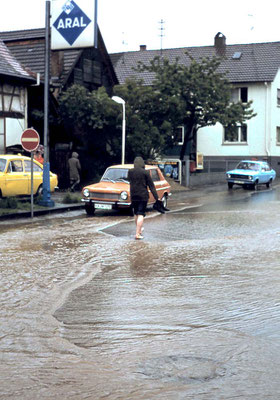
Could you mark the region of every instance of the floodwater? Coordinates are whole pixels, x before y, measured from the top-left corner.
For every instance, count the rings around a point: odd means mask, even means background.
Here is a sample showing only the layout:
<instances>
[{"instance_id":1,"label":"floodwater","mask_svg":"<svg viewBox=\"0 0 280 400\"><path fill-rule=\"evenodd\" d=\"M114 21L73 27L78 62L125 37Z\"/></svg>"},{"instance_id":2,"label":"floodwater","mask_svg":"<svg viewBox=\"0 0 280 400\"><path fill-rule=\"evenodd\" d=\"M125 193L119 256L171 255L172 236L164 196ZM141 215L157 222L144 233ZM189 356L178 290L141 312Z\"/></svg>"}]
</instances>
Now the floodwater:
<instances>
[{"instance_id":1,"label":"floodwater","mask_svg":"<svg viewBox=\"0 0 280 400\"><path fill-rule=\"evenodd\" d=\"M149 212L145 221L145 240L134 241L134 227L131 217L120 214L108 215L100 213L94 217L87 217L84 213L72 212L58 216L41 217L16 223L1 223L0 230L1 271L0 314L0 399L32 400L37 399L89 399L130 400L175 399L246 399L259 400L280 398L280 262L280 189L266 190L254 193L237 189L229 192L184 192L174 196L170 203L171 212L164 215Z\"/></svg>"}]
</instances>

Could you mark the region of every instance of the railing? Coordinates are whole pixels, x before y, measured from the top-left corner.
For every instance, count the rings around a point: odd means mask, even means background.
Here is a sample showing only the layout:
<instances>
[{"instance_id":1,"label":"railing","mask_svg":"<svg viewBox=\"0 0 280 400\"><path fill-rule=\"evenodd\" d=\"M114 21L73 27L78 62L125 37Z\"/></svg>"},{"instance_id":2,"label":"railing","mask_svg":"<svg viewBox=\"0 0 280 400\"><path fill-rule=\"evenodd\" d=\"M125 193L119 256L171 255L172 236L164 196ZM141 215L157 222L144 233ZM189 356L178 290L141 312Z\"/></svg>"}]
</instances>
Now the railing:
<instances>
[{"instance_id":1,"label":"railing","mask_svg":"<svg viewBox=\"0 0 280 400\"><path fill-rule=\"evenodd\" d=\"M222 183L226 181L225 173L230 170L234 169L240 160L217 160L204 160L203 166L204 168L190 173L189 180L189 185L192 186L205 185L203 184Z\"/></svg>"}]
</instances>

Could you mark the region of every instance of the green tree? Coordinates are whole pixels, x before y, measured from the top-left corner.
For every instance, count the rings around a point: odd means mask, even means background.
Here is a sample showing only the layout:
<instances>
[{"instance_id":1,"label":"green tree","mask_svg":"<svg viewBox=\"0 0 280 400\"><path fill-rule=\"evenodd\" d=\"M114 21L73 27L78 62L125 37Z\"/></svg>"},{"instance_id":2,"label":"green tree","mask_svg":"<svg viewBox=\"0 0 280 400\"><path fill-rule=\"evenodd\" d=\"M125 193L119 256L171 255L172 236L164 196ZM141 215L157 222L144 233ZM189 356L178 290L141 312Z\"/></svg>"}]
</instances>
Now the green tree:
<instances>
[{"instance_id":1,"label":"green tree","mask_svg":"<svg viewBox=\"0 0 280 400\"><path fill-rule=\"evenodd\" d=\"M137 81L129 78L124 85L115 87L115 94L125 100L126 104L126 159L132 161L136 155L140 155L145 159L153 159L160 154L165 146L167 137L171 130L171 125L165 120L161 118L162 114L159 110L160 106L159 101L159 93L155 91L153 87L144 85L142 81ZM118 124L118 128L121 129L121 120L119 117Z\"/></svg>"},{"instance_id":2,"label":"green tree","mask_svg":"<svg viewBox=\"0 0 280 400\"><path fill-rule=\"evenodd\" d=\"M154 90L160 93L160 107L159 111L161 120L165 118L170 123L174 130L180 125L185 125L185 135L180 155L180 159L184 158L186 151L187 143L195 137L198 128L214 125L219 122L224 126L233 127L244 122L256 115L251 107L252 102L244 103L240 102L236 103L231 103L231 85L227 78L227 74L219 71L221 59L216 57L202 59L198 62L189 56L191 60L190 65L186 66L179 63L178 58L173 64L168 60L157 57L152 60L149 66L140 63L139 70L153 72L155 76L153 83Z\"/></svg>"}]
</instances>

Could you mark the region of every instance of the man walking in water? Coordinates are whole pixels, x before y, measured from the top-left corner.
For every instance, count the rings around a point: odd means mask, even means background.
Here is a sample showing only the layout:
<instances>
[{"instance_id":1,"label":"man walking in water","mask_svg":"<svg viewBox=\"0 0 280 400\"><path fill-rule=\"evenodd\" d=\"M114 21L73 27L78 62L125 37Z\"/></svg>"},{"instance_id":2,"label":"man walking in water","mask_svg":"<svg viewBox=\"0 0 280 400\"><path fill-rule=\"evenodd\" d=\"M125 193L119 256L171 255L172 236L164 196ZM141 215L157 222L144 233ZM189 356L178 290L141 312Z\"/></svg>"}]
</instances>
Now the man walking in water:
<instances>
[{"instance_id":1,"label":"man walking in water","mask_svg":"<svg viewBox=\"0 0 280 400\"><path fill-rule=\"evenodd\" d=\"M148 187L149 187L155 199L158 200L158 197L155 186L150 175L148 171L145 170L145 165L144 161L142 157L136 157L134 161L134 168L128 171L128 178L130 185L130 191L132 203L132 208L134 216L136 227L136 232L135 239L138 240L143 239L143 225L146 209L147 204L149 197Z\"/></svg>"}]
</instances>

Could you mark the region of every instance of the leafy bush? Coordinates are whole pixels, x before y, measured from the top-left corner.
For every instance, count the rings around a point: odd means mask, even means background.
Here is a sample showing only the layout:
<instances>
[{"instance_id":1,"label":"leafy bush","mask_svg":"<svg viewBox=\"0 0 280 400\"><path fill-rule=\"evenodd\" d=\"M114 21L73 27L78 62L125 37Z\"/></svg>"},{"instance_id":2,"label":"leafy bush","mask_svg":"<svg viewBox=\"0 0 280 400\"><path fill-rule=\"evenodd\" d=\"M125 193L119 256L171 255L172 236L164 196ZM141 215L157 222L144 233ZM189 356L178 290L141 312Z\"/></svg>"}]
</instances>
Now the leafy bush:
<instances>
[{"instance_id":1,"label":"leafy bush","mask_svg":"<svg viewBox=\"0 0 280 400\"><path fill-rule=\"evenodd\" d=\"M62 202L65 204L70 204L79 203L81 198L76 195L70 194L72 193L67 193L63 198Z\"/></svg>"},{"instance_id":2,"label":"leafy bush","mask_svg":"<svg viewBox=\"0 0 280 400\"><path fill-rule=\"evenodd\" d=\"M18 200L16 198L12 197L7 197L9 198L1 199L0 200L0 208L9 209L17 209L18 207Z\"/></svg>"}]
</instances>

